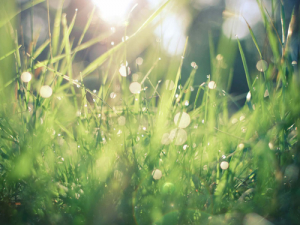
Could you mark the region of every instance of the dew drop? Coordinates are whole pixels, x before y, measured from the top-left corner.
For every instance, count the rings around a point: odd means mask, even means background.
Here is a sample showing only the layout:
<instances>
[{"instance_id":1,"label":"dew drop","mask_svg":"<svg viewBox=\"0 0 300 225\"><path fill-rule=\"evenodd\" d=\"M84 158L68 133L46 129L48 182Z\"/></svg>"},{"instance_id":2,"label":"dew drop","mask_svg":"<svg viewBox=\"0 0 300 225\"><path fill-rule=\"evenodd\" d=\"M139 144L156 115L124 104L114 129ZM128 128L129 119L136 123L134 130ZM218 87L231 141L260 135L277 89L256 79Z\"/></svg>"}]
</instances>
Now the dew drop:
<instances>
[{"instance_id":1,"label":"dew drop","mask_svg":"<svg viewBox=\"0 0 300 225\"><path fill-rule=\"evenodd\" d=\"M136 59L136 64L140 66L143 64L143 58L139 57Z\"/></svg>"},{"instance_id":2,"label":"dew drop","mask_svg":"<svg viewBox=\"0 0 300 225\"><path fill-rule=\"evenodd\" d=\"M127 66L127 67L123 64L122 64L119 70L120 75L124 77L126 77L128 73L129 76L131 74L131 70L130 67Z\"/></svg>"},{"instance_id":3,"label":"dew drop","mask_svg":"<svg viewBox=\"0 0 300 225\"><path fill-rule=\"evenodd\" d=\"M155 169L152 173L153 178L154 180L158 180L161 179L162 175L162 174L161 170L157 169Z\"/></svg>"},{"instance_id":4,"label":"dew drop","mask_svg":"<svg viewBox=\"0 0 300 225\"><path fill-rule=\"evenodd\" d=\"M224 170L228 169L229 165L230 164L226 161L222 161L224 162L221 162L220 166L222 170Z\"/></svg>"},{"instance_id":5,"label":"dew drop","mask_svg":"<svg viewBox=\"0 0 300 225\"><path fill-rule=\"evenodd\" d=\"M52 93L52 88L50 86L46 85L44 86L42 86L40 90L40 93L41 97L46 98L48 98L52 95L53 91Z\"/></svg>"},{"instance_id":6,"label":"dew drop","mask_svg":"<svg viewBox=\"0 0 300 225\"><path fill-rule=\"evenodd\" d=\"M116 93L113 92L110 94L110 98L114 99L116 97Z\"/></svg>"},{"instance_id":7,"label":"dew drop","mask_svg":"<svg viewBox=\"0 0 300 225\"><path fill-rule=\"evenodd\" d=\"M216 83L214 81L210 81L208 84L208 88L211 89L215 89L216 87Z\"/></svg>"},{"instance_id":8,"label":"dew drop","mask_svg":"<svg viewBox=\"0 0 300 225\"><path fill-rule=\"evenodd\" d=\"M32 78L32 77L31 73L27 72L23 72L21 75L21 79L24 83L28 83Z\"/></svg>"},{"instance_id":9,"label":"dew drop","mask_svg":"<svg viewBox=\"0 0 300 225\"><path fill-rule=\"evenodd\" d=\"M251 93L250 90L247 94L246 99L248 103L251 99Z\"/></svg>"},{"instance_id":10,"label":"dew drop","mask_svg":"<svg viewBox=\"0 0 300 225\"><path fill-rule=\"evenodd\" d=\"M257 70L261 72L265 72L268 68L268 63L264 60L259 60L256 65Z\"/></svg>"}]
</instances>

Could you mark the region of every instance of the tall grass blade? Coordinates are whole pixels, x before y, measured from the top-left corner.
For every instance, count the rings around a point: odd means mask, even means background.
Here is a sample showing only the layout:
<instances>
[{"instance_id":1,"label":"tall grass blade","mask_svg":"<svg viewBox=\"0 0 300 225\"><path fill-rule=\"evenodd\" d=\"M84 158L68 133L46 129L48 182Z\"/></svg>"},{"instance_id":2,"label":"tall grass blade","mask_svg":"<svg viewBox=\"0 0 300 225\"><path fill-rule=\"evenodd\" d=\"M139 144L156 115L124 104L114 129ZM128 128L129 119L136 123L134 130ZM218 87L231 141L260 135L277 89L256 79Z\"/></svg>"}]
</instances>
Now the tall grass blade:
<instances>
[{"instance_id":1,"label":"tall grass blade","mask_svg":"<svg viewBox=\"0 0 300 225\"><path fill-rule=\"evenodd\" d=\"M253 90L250 88L252 87L251 83L252 85L251 81L248 68L246 60L245 55L240 42L238 38L237 39L238 45L240 53L242 59L243 65L245 72L246 77L249 90L249 91Z\"/></svg>"}]
</instances>

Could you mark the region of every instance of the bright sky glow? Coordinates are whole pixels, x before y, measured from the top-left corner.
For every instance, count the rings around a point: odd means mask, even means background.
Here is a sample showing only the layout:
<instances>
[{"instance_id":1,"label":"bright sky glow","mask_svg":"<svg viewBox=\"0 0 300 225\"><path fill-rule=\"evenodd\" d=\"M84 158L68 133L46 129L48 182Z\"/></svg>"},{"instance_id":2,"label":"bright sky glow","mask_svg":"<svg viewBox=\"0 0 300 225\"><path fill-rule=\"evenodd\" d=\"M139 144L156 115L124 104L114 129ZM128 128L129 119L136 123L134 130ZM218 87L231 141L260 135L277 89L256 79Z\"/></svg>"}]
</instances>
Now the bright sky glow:
<instances>
[{"instance_id":1,"label":"bright sky glow","mask_svg":"<svg viewBox=\"0 0 300 225\"><path fill-rule=\"evenodd\" d=\"M229 38L235 39L237 37L240 39L245 38L250 33L247 25L245 21L246 20L252 28L259 22L262 21L261 13L258 5L256 0L242 0L244 1L236 0L226 0L226 12L229 16L224 22L222 28L225 35ZM270 1L268 0L264 2L268 10Z\"/></svg>"},{"instance_id":2,"label":"bright sky glow","mask_svg":"<svg viewBox=\"0 0 300 225\"><path fill-rule=\"evenodd\" d=\"M184 49L186 38L186 31L190 21L188 14L184 13L182 13L178 15L176 14L172 14L166 15L162 22L158 25L154 32L157 37L157 38L162 39L161 42L163 48L171 55L177 54L182 54Z\"/></svg>"},{"instance_id":3,"label":"bright sky glow","mask_svg":"<svg viewBox=\"0 0 300 225\"><path fill-rule=\"evenodd\" d=\"M101 18L105 21L109 23L117 23L124 22L127 18L129 12L133 6L134 0L92 0L94 4L98 7L100 15Z\"/></svg>"}]
</instances>

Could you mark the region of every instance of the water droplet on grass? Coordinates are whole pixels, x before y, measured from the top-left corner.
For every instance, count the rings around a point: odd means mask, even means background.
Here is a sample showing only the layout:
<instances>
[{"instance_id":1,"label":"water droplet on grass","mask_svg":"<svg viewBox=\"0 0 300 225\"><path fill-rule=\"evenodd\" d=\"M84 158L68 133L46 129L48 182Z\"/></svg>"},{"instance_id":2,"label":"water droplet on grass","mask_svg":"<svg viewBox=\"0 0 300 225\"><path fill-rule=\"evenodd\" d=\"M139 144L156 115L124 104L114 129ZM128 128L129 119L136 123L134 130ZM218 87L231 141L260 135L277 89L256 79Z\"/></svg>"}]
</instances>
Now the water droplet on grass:
<instances>
[{"instance_id":1,"label":"water droplet on grass","mask_svg":"<svg viewBox=\"0 0 300 225\"><path fill-rule=\"evenodd\" d=\"M41 87L40 92L41 97L46 98L52 97L51 96L53 92L52 93L52 88L50 86L46 85Z\"/></svg>"},{"instance_id":2,"label":"water droplet on grass","mask_svg":"<svg viewBox=\"0 0 300 225\"><path fill-rule=\"evenodd\" d=\"M136 64L140 66L141 65L143 64L143 58L139 57L136 59Z\"/></svg>"},{"instance_id":3,"label":"water droplet on grass","mask_svg":"<svg viewBox=\"0 0 300 225\"><path fill-rule=\"evenodd\" d=\"M24 83L28 83L32 78L32 77L31 73L27 72L23 72L21 75L21 79Z\"/></svg>"},{"instance_id":4,"label":"water droplet on grass","mask_svg":"<svg viewBox=\"0 0 300 225\"><path fill-rule=\"evenodd\" d=\"M152 173L153 178L154 180L158 180L161 179L162 175L162 174L161 170L157 169L155 169Z\"/></svg>"},{"instance_id":5,"label":"water droplet on grass","mask_svg":"<svg viewBox=\"0 0 300 225\"><path fill-rule=\"evenodd\" d=\"M251 99L251 93L250 90L247 94L246 99L248 103Z\"/></svg>"},{"instance_id":6,"label":"water droplet on grass","mask_svg":"<svg viewBox=\"0 0 300 225\"><path fill-rule=\"evenodd\" d=\"M208 84L208 88L211 89L215 89L216 87L216 83L214 81L210 81Z\"/></svg>"},{"instance_id":7,"label":"water droplet on grass","mask_svg":"<svg viewBox=\"0 0 300 225\"><path fill-rule=\"evenodd\" d=\"M268 68L268 63L264 60L259 60L256 65L257 70L261 72L265 72Z\"/></svg>"},{"instance_id":8,"label":"water droplet on grass","mask_svg":"<svg viewBox=\"0 0 300 225\"><path fill-rule=\"evenodd\" d=\"M224 162L221 162L220 166L222 170L224 170L228 169L229 165L230 164L226 161L222 161Z\"/></svg>"},{"instance_id":9,"label":"water droplet on grass","mask_svg":"<svg viewBox=\"0 0 300 225\"><path fill-rule=\"evenodd\" d=\"M113 92L110 94L110 98L114 99L116 97L116 93Z\"/></svg>"},{"instance_id":10,"label":"water droplet on grass","mask_svg":"<svg viewBox=\"0 0 300 225\"><path fill-rule=\"evenodd\" d=\"M127 67L123 64L122 64L119 70L120 75L124 77L126 77L126 76L131 74L131 70L130 67L127 66Z\"/></svg>"}]
</instances>

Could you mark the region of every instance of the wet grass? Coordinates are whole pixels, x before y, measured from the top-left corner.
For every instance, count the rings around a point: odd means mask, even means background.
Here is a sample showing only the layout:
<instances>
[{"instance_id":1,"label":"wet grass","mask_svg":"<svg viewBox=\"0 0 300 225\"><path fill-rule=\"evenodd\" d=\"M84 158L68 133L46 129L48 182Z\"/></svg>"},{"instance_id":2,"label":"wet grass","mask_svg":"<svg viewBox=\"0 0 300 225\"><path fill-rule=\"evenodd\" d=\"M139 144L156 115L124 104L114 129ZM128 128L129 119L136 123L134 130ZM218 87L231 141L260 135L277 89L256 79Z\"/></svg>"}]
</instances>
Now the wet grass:
<instances>
[{"instance_id":1,"label":"wet grass","mask_svg":"<svg viewBox=\"0 0 300 225\"><path fill-rule=\"evenodd\" d=\"M84 42L84 37L92 21L93 12L77 44L69 39L77 15L69 22L60 9L56 12L55 25L50 39L38 48L33 47L25 54L20 54L20 43L15 29L10 34L16 48L0 56L0 62L8 61L13 54L16 67L14 78L1 85L0 122L0 224L207 224L297 224L300 218L300 181L299 177L300 153L298 126L300 112L299 73L296 69L297 64L290 59L291 48L289 41L297 24L294 13L288 28L282 23L283 37L279 40L264 6L258 1L262 12L271 49L273 53L273 61L266 66L258 66L258 77L251 77L243 48L239 40L234 41L238 47L242 60L249 89L245 103L241 107L228 92L232 78L232 69L227 81L221 84L220 69L225 63L222 55L216 55L212 41L210 41L212 73L203 84L195 84L194 79L198 68L196 64L191 67L190 76L184 84L182 80L182 66L185 59L185 51L167 66L166 79L161 81L153 78L165 60L149 56L138 80L137 94L130 93L129 87L132 82L132 76L122 77L118 72L121 60L126 58L126 48L132 44L137 36L143 39L143 34L154 19L169 4L168 0L144 22L128 39L115 46L85 67L77 78L72 67L76 53L90 47L108 37L110 32ZM102 84L98 90L90 90L84 86L84 78L100 69ZM34 75L37 68L42 68L38 79L33 75L31 81L25 83L22 74L27 71ZM231 101L238 105L240 110L229 119L228 105ZM260 59L264 58L250 26L250 32ZM45 85L50 86L53 93L49 97L39 90ZM47 60L39 62L37 58L44 51L49 51ZM12 26L8 20L1 20L0 26ZM192 103L191 92L196 92L196 100ZM113 85L120 85L119 92L114 92ZM32 1L37 4L42 1Z\"/></svg>"}]
</instances>

